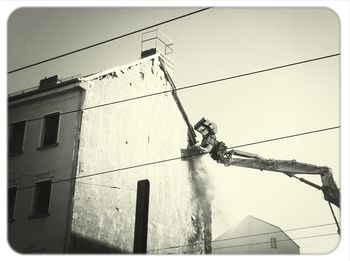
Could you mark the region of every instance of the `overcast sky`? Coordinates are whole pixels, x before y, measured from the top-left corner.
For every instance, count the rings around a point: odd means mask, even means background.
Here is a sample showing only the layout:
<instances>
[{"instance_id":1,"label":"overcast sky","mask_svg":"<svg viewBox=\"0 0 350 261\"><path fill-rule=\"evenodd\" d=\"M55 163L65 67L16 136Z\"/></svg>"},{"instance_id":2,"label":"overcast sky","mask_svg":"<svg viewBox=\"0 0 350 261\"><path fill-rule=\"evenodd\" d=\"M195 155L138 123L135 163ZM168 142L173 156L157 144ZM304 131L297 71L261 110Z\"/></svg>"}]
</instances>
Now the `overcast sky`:
<instances>
[{"instance_id":1,"label":"overcast sky","mask_svg":"<svg viewBox=\"0 0 350 261\"><path fill-rule=\"evenodd\" d=\"M334 12L326 8L213 8L203 12L157 27L175 43L175 60L174 83L180 87L301 61L340 53L339 20ZM189 89L177 92L193 125L204 116L217 123L218 127L217 137L230 147L340 125L340 57L330 58ZM101 41L196 10L201 8L138 8L42 9L19 9L12 14L8 22L8 71ZM330 209L321 192L283 174L223 166L208 160L215 198L213 204L213 240L249 214L280 227L285 230L334 222ZM8 93L36 86L43 77L58 74L63 78L78 74L86 75L131 62L140 58L141 32L104 45L8 75ZM340 129L239 148L268 158L294 160L332 168L336 183L340 186ZM334 249L339 239L338 235L296 240L303 253L325 253ZM287 233L292 238L337 232L336 225ZM320 185L320 177L303 176ZM338 219L340 212L334 206Z\"/></svg>"}]
</instances>

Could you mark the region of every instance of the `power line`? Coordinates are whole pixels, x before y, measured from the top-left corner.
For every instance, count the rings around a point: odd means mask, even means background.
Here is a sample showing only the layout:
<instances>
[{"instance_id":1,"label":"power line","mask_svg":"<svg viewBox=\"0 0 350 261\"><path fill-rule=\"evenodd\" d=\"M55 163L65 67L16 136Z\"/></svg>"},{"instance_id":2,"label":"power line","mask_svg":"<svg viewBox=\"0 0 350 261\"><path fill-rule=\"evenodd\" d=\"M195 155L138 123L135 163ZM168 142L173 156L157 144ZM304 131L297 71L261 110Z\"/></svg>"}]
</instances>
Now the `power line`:
<instances>
[{"instance_id":1,"label":"power line","mask_svg":"<svg viewBox=\"0 0 350 261\"><path fill-rule=\"evenodd\" d=\"M338 235L337 233L328 233L326 234L322 234L307 236L293 238L280 240L276 240L276 242L281 242L295 240L307 239L319 237L323 237L327 236ZM272 242L270 241L266 241L264 242L251 243L247 244L235 245L228 246L218 247L211 248L214 249L221 249L235 247L249 246L263 244L269 244Z\"/></svg>"},{"instance_id":2,"label":"power line","mask_svg":"<svg viewBox=\"0 0 350 261\"><path fill-rule=\"evenodd\" d=\"M54 60L70 55L101 45L120 39L140 32L146 30L162 25L181 19L210 9L212 7L208 7L196 11L179 16L168 20L151 25L131 32L118 36L109 39L78 49L59 55L51 58L34 63L9 71L8 74L9 74L22 70L48 62Z\"/></svg>"},{"instance_id":3,"label":"power line","mask_svg":"<svg viewBox=\"0 0 350 261\"><path fill-rule=\"evenodd\" d=\"M323 227L333 225L335 225L335 223L326 223L328 224L315 225L302 227L284 230L278 231L269 232L254 234L249 235L241 236L234 237L210 241L211 244L212 243L214 243L226 241L238 239L240 239L252 237L265 235L269 235L279 233L294 231L303 230L313 228ZM152 252L177 248L193 246L205 243L210 243L203 241L205 240L201 240L201 241L190 244L179 245L163 248L148 250L148 252Z\"/></svg>"},{"instance_id":4,"label":"power line","mask_svg":"<svg viewBox=\"0 0 350 261\"><path fill-rule=\"evenodd\" d=\"M337 53L335 54L329 55L311 59L301 61L287 64L283 65L260 70L242 74L237 75L224 78L216 80L208 81L180 88L176 89L178 90L182 90L192 88L203 85L215 83L219 82L233 79L252 75L266 72L278 69L280 69L293 66L302 64L316 61L330 58L341 55L339 54L341 53Z\"/></svg>"},{"instance_id":5,"label":"power line","mask_svg":"<svg viewBox=\"0 0 350 261\"><path fill-rule=\"evenodd\" d=\"M137 189L134 189L126 187L116 186L112 186L100 184L85 182L77 182L75 183L81 184L95 186L108 188L115 189L120 189L124 190L137 191ZM10 175L21 176L29 178L32 178L45 180L50 179L50 177L46 177L33 175L25 174L14 173L10 173ZM50 180L56 181L60 181L61 179L54 178ZM34 187L32 184L31 188Z\"/></svg>"},{"instance_id":6,"label":"power line","mask_svg":"<svg viewBox=\"0 0 350 261\"><path fill-rule=\"evenodd\" d=\"M326 223L328 224L323 224L317 225L307 226L279 231L275 231L248 235L228 238L210 241L210 243L215 243L232 240L245 238L264 235L269 235L279 233L294 231L304 230L312 228L316 228L334 225L336 223ZM204 241L199 241L201 242L197 242L190 244L173 246L169 247L149 250L146 252L152 252L164 250L177 249L177 248L193 246L198 245L204 243L209 243ZM338 235L338 233L331 233L327 234L324 234L308 236L282 240L277 240L276 242L305 239L310 238L326 236L333 235ZM234 247L238 247L251 245L266 244L271 242L269 241L265 241L267 242L260 242L251 244L235 245L226 246L213 248L211 249L218 249ZM123 188L114 186L108 186L97 184L81 182L75 182L78 183L89 185L93 185L111 188L124 189L132 190L136 191L137 190L127 188ZM29 175L21 174L16 174L12 173L12 174L17 175L30 177Z\"/></svg>"},{"instance_id":7,"label":"power line","mask_svg":"<svg viewBox=\"0 0 350 261\"><path fill-rule=\"evenodd\" d=\"M115 189L120 189L124 190L137 191L137 189L133 189L125 187L115 186L111 186L100 184L93 183L83 182L80 181L75 183L81 184L95 186L108 188Z\"/></svg>"},{"instance_id":8,"label":"power line","mask_svg":"<svg viewBox=\"0 0 350 261\"><path fill-rule=\"evenodd\" d=\"M157 164L168 162L176 160L189 158L206 154L208 153L198 153L194 154L180 157L177 157L161 160L145 163L116 169L99 172L81 176L63 179L57 180L52 183L57 183L69 181L96 176L107 174L114 172L117 172L131 169L135 168L144 167ZM227 149L249 146L260 143L264 143L283 139L291 138L299 136L312 134L317 132L333 130L333 129L340 128L340 126L336 126L338 127L333 127L324 129L305 132L292 135L284 136L272 139L267 140L263 140L258 142L243 144L236 146L234 146ZM18 190L29 189L27 188L31 188L34 186L26 186L24 187L18 188Z\"/></svg>"},{"instance_id":9,"label":"power line","mask_svg":"<svg viewBox=\"0 0 350 261\"><path fill-rule=\"evenodd\" d=\"M341 55L338 52L338 54L334 54L320 57L301 61L287 64L283 65L260 70L232 76L221 78L200 83L190 85L177 88L176 91L186 90L187 89L199 87L199 86L211 84L243 77L266 72L279 69L298 65L302 64L322 60ZM60 115L65 115L73 113L85 111L112 105L120 103L127 102L139 99L150 97L167 93L173 92L173 90L164 90L166 91L157 92L145 95L134 97L116 101L111 102L87 107L83 109L73 110L60 113ZM43 117L38 117L36 118L29 119L25 122L29 122L43 119Z\"/></svg>"},{"instance_id":10,"label":"power line","mask_svg":"<svg viewBox=\"0 0 350 261\"><path fill-rule=\"evenodd\" d=\"M335 126L333 127L325 128L312 131L305 132L291 135L281 137L270 139L260 141L256 142L249 143L228 148L229 149L239 148L242 147L255 145L268 142L275 141L283 139L292 138L304 135L312 134L320 132L328 131L331 130L338 129L341 127L339 126Z\"/></svg>"}]
</instances>

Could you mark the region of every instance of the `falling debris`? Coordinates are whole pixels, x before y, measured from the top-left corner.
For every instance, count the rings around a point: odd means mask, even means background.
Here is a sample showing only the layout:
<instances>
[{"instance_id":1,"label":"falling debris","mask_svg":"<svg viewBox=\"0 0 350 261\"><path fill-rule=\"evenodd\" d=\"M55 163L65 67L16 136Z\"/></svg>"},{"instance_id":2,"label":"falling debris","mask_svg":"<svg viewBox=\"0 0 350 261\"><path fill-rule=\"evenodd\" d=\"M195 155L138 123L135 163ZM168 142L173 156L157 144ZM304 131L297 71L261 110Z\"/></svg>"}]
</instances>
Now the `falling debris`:
<instances>
[{"instance_id":1,"label":"falling debris","mask_svg":"<svg viewBox=\"0 0 350 261\"><path fill-rule=\"evenodd\" d=\"M140 76L141 80L144 80L144 73L140 72Z\"/></svg>"},{"instance_id":2,"label":"falling debris","mask_svg":"<svg viewBox=\"0 0 350 261\"><path fill-rule=\"evenodd\" d=\"M202 160L202 156L196 156L189 158L189 167L193 182L194 191L195 191L193 200L194 200L197 206L196 215L191 215L192 222L195 230L194 235L189 241L190 244L195 244L198 251L205 253L211 253L211 245L212 235L211 231L212 215L211 205L213 198L213 187L211 177L207 171L207 169Z\"/></svg>"}]
</instances>

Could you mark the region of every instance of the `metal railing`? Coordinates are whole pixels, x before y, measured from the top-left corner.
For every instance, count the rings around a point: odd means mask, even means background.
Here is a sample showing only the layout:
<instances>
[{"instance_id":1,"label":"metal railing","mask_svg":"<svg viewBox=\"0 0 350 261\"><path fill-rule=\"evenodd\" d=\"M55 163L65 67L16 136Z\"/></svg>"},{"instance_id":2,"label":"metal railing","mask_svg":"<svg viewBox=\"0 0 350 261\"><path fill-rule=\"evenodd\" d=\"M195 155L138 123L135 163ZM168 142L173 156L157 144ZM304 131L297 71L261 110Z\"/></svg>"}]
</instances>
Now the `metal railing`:
<instances>
[{"instance_id":1,"label":"metal railing","mask_svg":"<svg viewBox=\"0 0 350 261\"><path fill-rule=\"evenodd\" d=\"M167 66L168 67L172 70L174 70L174 42L158 29L156 29L149 31L142 33L141 54L142 54L147 51L152 50L155 52L160 54Z\"/></svg>"}]
</instances>

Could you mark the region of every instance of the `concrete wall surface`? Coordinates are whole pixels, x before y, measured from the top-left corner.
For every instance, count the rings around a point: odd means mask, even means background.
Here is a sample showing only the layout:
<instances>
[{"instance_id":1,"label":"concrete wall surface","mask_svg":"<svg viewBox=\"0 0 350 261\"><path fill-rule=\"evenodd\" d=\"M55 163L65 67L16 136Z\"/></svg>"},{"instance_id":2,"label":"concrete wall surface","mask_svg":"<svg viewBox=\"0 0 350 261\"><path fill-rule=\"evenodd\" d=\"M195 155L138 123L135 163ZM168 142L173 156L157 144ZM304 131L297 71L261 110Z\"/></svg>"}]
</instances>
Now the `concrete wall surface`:
<instances>
[{"instance_id":1,"label":"concrete wall surface","mask_svg":"<svg viewBox=\"0 0 350 261\"><path fill-rule=\"evenodd\" d=\"M192 244L203 240L204 226L199 214L199 206L192 174L190 170L189 162L179 159L162 162L159 161L181 157L181 149L187 149L187 127L170 92L171 88L165 79L163 71L159 67L158 54L136 62L131 65L110 70L84 78L82 85L86 90L77 173L78 178L75 191L72 229L71 252L84 252L90 250L94 252L110 252L133 253L133 245L137 180L148 179L150 183L149 215L147 252L151 254L156 253L172 253L203 252L203 244ZM161 92L159 95L115 103L115 102L151 94ZM188 244L191 246L172 248L168 247ZM90 245L95 246L100 245L99 249L91 250ZM95 107L110 102L108 106ZM158 162L157 164L143 165L151 162Z\"/></svg>"}]
</instances>

